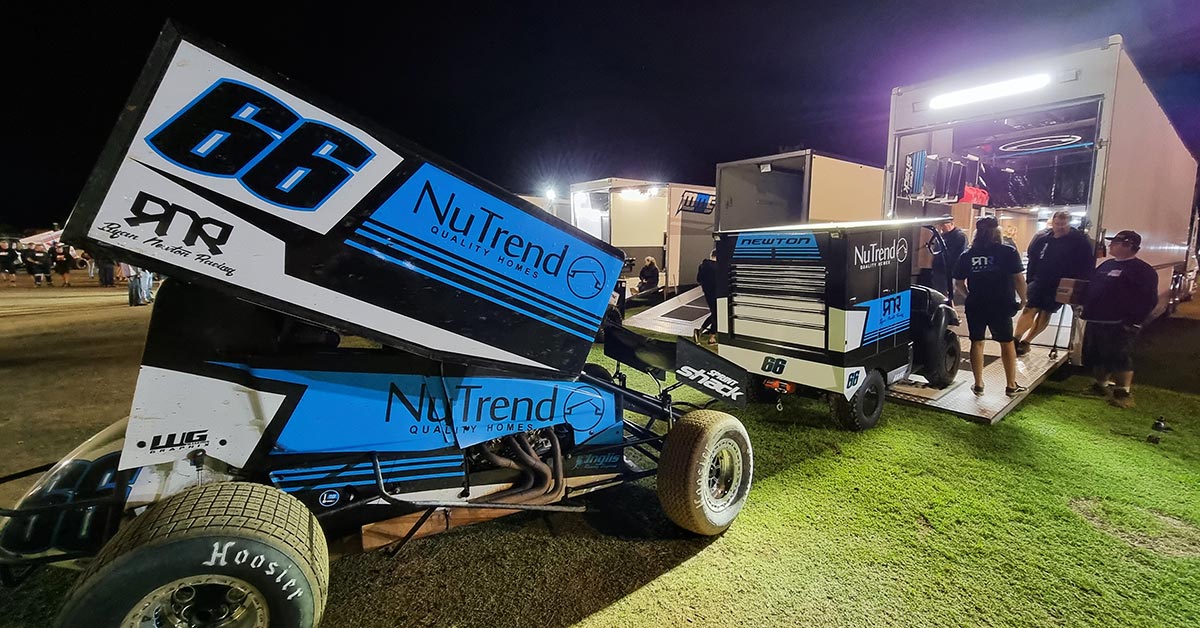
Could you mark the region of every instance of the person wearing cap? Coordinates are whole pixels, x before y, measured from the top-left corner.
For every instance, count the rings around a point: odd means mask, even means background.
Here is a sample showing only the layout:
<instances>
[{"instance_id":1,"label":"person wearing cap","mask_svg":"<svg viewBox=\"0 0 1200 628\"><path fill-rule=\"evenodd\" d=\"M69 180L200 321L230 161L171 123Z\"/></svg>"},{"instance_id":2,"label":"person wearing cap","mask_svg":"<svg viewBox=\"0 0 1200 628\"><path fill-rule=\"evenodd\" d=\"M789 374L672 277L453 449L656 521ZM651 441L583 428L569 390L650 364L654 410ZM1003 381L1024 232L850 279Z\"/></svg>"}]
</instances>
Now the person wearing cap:
<instances>
[{"instance_id":1,"label":"person wearing cap","mask_svg":"<svg viewBox=\"0 0 1200 628\"><path fill-rule=\"evenodd\" d=\"M1117 407L1128 408L1134 405L1131 389L1133 374L1132 350L1141 325L1158 303L1158 277L1152 266L1137 257L1142 237L1133 230L1122 230L1111 238L1108 250L1111 257L1096 268L1089 283L1082 316L1086 323L1083 345L1084 365L1092 369L1095 379L1088 391L1099 396L1106 396L1110 375L1114 380L1113 395L1109 403Z\"/></svg>"},{"instance_id":2,"label":"person wearing cap","mask_svg":"<svg viewBox=\"0 0 1200 628\"><path fill-rule=\"evenodd\" d=\"M1016 383L1016 355L1013 332L1013 315L1026 303L1026 288L1020 256L1016 249L1002 244L998 222L994 217L984 216L977 221L971 246L960 256L953 275L959 291L966 294L965 309L971 346L970 359L974 381L972 390L977 396L984 393L983 369L985 333L989 331L993 340L1001 344L1001 357L1006 379L1006 395L1012 397L1028 389Z\"/></svg>"},{"instance_id":3,"label":"person wearing cap","mask_svg":"<svg viewBox=\"0 0 1200 628\"><path fill-rule=\"evenodd\" d=\"M1053 213L1048 227L1033 238L1027 250L1028 303L1016 325L1017 354L1022 355L1028 353L1031 341L1047 328L1051 317L1062 306L1056 301L1057 288L1062 278L1087 279L1094 266L1094 253L1086 234L1071 227L1071 213L1066 210L1058 210Z\"/></svg>"},{"instance_id":4,"label":"person wearing cap","mask_svg":"<svg viewBox=\"0 0 1200 628\"><path fill-rule=\"evenodd\" d=\"M967 247L967 238L964 232L956 227L953 216L948 216L946 220L938 225L944 247L937 244L936 238L931 251L934 256L932 270L932 287L947 296L954 303L954 292L952 282L952 276L960 256Z\"/></svg>"}]
</instances>

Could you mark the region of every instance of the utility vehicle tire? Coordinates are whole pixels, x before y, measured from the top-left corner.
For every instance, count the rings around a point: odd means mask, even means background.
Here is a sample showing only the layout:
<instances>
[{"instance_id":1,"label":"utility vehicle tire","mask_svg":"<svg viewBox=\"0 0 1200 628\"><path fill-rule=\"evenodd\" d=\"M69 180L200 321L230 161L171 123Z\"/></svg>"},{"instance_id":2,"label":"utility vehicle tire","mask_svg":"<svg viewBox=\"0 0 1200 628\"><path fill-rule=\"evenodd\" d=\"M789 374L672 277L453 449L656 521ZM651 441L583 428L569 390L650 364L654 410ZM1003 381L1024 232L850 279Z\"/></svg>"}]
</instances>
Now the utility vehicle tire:
<instances>
[{"instance_id":1,"label":"utility vehicle tire","mask_svg":"<svg viewBox=\"0 0 1200 628\"><path fill-rule=\"evenodd\" d=\"M956 333L949 329L944 329L939 338L930 342L930 346L927 352L927 364L923 365L922 373L931 386L940 389L944 388L953 383L961 362L961 347Z\"/></svg>"},{"instance_id":2,"label":"utility vehicle tire","mask_svg":"<svg viewBox=\"0 0 1200 628\"><path fill-rule=\"evenodd\" d=\"M753 479L753 455L748 434L739 420L732 415L714 410L697 410L684 415L668 432L658 467L657 490L660 502L669 519L681 527L701 535L718 535L727 529L743 507Z\"/></svg>"},{"instance_id":3,"label":"utility vehicle tire","mask_svg":"<svg viewBox=\"0 0 1200 628\"><path fill-rule=\"evenodd\" d=\"M319 625L328 590L328 557L325 537L314 515L295 498L269 486L247 483L220 483L196 487L167 498L126 524L105 546L71 590L56 625L62 628L82 627L221 626L231 628L311 628Z\"/></svg>"},{"instance_id":4,"label":"utility vehicle tire","mask_svg":"<svg viewBox=\"0 0 1200 628\"><path fill-rule=\"evenodd\" d=\"M831 412L840 425L846 429L854 431L862 431L874 427L879 421L887 392L885 380L879 371L873 370L868 372L862 385L848 402L843 395L831 394L830 398Z\"/></svg>"},{"instance_id":5,"label":"utility vehicle tire","mask_svg":"<svg viewBox=\"0 0 1200 628\"><path fill-rule=\"evenodd\" d=\"M604 367L595 363L585 363L582 369L583 373L610 383L614 381L611 373Z\"/></svg>"},{"instance_id":6,"label":"utility vehicle tire","mask_svg":"<svg viewBox=\"0 0 1200 628\"><path fill-rule=\"evenodd\" d=\"M765 378L751 373L749 376L748 389L745 391L747 402L751 403L755 403L776 402L779 394L769 390L764 386Z\"/></svg>"}]
</instances>

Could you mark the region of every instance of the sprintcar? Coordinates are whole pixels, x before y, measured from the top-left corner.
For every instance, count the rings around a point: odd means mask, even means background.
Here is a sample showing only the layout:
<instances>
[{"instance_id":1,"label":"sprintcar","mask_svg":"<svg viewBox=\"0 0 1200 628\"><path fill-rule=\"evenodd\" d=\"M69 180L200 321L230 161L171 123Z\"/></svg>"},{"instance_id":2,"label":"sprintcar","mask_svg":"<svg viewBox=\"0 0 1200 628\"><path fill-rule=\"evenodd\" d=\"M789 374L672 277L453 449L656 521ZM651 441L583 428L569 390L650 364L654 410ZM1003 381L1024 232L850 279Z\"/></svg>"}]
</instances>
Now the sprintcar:
<instances>
[{"instance_id":1,"label":"sprintcar","mask_svg":"<svg viewBox=\"0 0 1200 628\"><path fill-rule=\"evenodd\" d=\"M243 62L222 47L167 24L72 214L64 239L168 275L156 299L130 413L51 466L9 475L7 479L43 474L15 508L0 510L0 576L11 585L46 563L83 570L58 617L59 626L306 627L319 625L328 589L328 541L392 530L383 546L398 547L418 535L520 511L581 511L578 495L655 475L664 512L679 526L705 536L723 533L744 506L753 478L753 455L746 429L730 414L703 408L684 413L670 395L682 383L734 404L744 403L747 372L682 338L674 344L651 340L617 326L605 328L605 353L620 363L663 379L672 370L681 382L649 395L630 388L619 365L615 373L586 362L622 264L623 254L473 175L347 113L338 114L284 78ZM347 334L376 342L368 348L346 347Z\"/></svg>"}]
</instances>

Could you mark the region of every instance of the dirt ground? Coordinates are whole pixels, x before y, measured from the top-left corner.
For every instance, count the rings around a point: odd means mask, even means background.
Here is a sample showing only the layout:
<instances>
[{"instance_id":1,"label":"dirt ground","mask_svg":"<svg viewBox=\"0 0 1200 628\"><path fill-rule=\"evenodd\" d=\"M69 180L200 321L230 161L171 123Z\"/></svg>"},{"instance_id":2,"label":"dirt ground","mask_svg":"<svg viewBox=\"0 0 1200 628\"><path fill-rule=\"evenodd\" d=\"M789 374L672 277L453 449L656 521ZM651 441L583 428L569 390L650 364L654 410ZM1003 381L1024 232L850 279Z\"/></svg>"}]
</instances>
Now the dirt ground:
<instances>
[{"instance_id":1,"label":"dirt ground","mask_svg":"<svg viewBox=\"0 0 1200 628\"><path fill-rule=\"evenodd\" d=\"M585 515L519 515L413 543L395 560L378 553L346 557L333 564L330 600L322 626L390 627L401 626L563 626L573 624L633 591L698 552L709 542L685 534L664 519L651 484L613 489L590 503L599 511ZM0 382L4 399L0 413L0 476L61 458L90 436L128 413L152 307L129 307L124 288L100 288L84 276L71 288L0 288ZM49 567L15 590L0 589L0 627L38 628L50 625L76 573ZM34 477L0 486L0 506L12 507L34 481ZM537 593L587 578L589 586L562 590L550 597ZM619 508L605 508L605 503L621 503Z\"/></svg>"}]
</instances>

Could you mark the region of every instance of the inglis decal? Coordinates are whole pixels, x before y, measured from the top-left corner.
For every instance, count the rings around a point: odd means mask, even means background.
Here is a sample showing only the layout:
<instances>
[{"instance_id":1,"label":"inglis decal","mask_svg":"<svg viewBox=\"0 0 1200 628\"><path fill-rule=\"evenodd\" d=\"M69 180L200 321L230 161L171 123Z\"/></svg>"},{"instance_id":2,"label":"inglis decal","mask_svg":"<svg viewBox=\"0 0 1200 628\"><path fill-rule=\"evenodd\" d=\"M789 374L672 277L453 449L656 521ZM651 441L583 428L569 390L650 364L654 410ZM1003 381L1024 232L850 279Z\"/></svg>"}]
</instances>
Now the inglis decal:
<instances>
[{"instance_id":1,"label":"inglis decal","mask_svg":"<svg viewBox=\"0 0 1200 628\"><path fill-rule=\"evenodd\" d=\"M277 442L277 453L306 453L344 451L429 451L455 445L462 448L511 434L529 431L564 423L572 426L578 444L603 433L618 422L613 395L579 382L498 378L447 378L389 374L247 369L256 377L307 385ZM329 417L337 417L339 429L332 434L328 429Z\"/></svg>"},{"instance_id":2,"label":"inglis decal","mask_svg":"<svg viewBox=\"0 0 1200 628\"><path fill-rule=\"evenodd\" d=\"M855 263L860 270L870 269L894 263L902 263L908 259L908 241L904 238L896 238L888 245L884 246L874 243L867 245L855 246L854 251Z\"/></svg>"}]
</instances>

